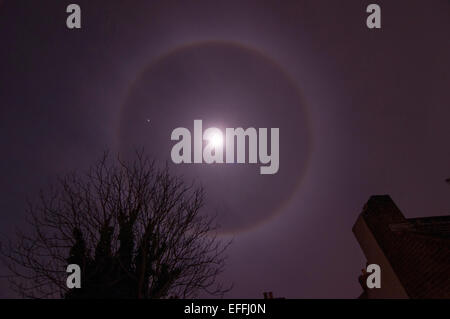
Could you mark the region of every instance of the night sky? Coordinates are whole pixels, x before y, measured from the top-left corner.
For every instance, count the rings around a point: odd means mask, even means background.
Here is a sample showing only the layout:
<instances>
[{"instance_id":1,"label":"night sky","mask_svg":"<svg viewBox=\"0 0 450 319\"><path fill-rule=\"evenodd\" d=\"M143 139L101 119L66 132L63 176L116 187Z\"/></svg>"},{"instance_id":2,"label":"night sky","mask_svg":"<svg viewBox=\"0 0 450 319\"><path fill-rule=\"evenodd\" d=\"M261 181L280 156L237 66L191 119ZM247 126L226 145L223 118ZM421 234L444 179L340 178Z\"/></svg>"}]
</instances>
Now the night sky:
<instances>
[{"instance_id":1,"label":"night sky","mask_svg":"<svg viewBox=\"0 0 450 319\"><path fill-rule=\"evenodd\" d=\"M450 187L444 181L450 174L450 1L210 1L36 1L2 0L0 4L0 238L12 235L15 228L24 229L26 199L35 199L37 194L59 175L88 168L106 150L129 157L136 147L145 147L146 152L160 163L168 162L171 170L203 185L207 196L206 211L218 214L222 238L233 240L222 281L234 284L234 288L226 297L261 298L263 290L288 298L356 298L362 291L357 279L366 261L351 229L365 202L373 194L390 194L407 218L448 214L450 207ZM194 119L202 119L204 127L280 128L280 169L276 175L259 175L259 164L174 165L169 152L174 144L169 138L174 128L185 127L193 131ZM370 31L366 26L366 6L377 2L382 8L382 29ZM66 5L78 3L82 11L82 29L69 31L66 26ZM13 296L5 281L0 281L0 298Z\"/></svg>"}]
</instances>

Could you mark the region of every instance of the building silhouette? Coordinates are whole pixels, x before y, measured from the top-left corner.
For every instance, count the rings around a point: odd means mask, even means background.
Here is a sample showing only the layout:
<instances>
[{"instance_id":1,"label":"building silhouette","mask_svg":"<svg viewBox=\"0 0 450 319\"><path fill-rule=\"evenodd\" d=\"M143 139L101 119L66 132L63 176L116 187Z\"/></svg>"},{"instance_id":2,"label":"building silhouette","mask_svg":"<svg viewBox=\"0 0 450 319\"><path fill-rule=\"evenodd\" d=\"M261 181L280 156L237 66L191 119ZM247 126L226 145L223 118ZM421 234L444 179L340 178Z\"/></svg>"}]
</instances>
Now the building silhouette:
<instances>
[{"instance_id":1,"label":"building silhouette","mask_svg":"<svg viewBox=\"0 0 450 319\"><path fill-rule=\"evenodd\" d=\"M450 298L450 216L415 218L406 218L388 195L382 196L372 196L366 204L353 227L353 231L367 259L367 264L378 264L381 269L381 288L375 288L369 289L366 284L366 279L368 275L364 270L359 280L363 288L360 298Z\"/></svg>"},{"instance_id":2,"label":"building silhouette","mask_svg":"<svg viewBox=\"0 0 450 319\"><path fill-rule=\"evenodd\" d=\"M273 292L271 291L269 292L263 292L264 299L286 299L283 297L275 297L273 296Z\"/></svg>"}]
</instances>

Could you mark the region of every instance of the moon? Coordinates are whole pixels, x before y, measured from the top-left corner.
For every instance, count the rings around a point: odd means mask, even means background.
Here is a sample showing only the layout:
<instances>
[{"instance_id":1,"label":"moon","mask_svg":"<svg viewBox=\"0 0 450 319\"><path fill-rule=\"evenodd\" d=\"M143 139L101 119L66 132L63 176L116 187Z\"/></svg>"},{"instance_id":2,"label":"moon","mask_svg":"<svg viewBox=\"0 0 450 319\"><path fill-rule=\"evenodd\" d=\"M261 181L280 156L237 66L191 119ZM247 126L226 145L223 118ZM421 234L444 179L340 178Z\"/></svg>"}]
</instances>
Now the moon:
<instances>
[{"instance_id":1,"label":"moon","mask_svg":"<svg viewBox=\"0 0 450 319\"><path fill-rule=\"evenodd\" d=\"M209 136L207 136L207 138L209 142L214 149L223 148L223 135L220 130L215 130L214 133L209 134Z\"/></svg>"},{"instance_id":2,"label":"moon","mask_svg":"<svg viewBox=\"0 0 450 319\"><path fill-rule=\"evenodd\" d=\"M142 147L160 163L167 163L174 174L181 175L188 182L192 180L203 186L206 192L204 212L216 217L222 233L235 233L248 231L269 222L284 211L290 201L301 189L301 182L307 167L312 142L309 125L307 108L298 86L288 73L273 59L259 51L233 42L208 41L189 44L172 50L152 62L142 70L128 90L128 95L122 106L118 136L120 153L126 156L133 154L134 150ZM196 118L203 120L204 127L217 127L224 133L226 128L279 128L280 135L279 152L280 156L279 171L273 175L259 175L259 164L173 164L170 155L173 144L170 137L173 129L183 127L191 129ZM224 136L210 136L209 142L216 147L224 147ZM152 118L152 127L142 124L141 118Z\"/></svg>"}]
</instances>

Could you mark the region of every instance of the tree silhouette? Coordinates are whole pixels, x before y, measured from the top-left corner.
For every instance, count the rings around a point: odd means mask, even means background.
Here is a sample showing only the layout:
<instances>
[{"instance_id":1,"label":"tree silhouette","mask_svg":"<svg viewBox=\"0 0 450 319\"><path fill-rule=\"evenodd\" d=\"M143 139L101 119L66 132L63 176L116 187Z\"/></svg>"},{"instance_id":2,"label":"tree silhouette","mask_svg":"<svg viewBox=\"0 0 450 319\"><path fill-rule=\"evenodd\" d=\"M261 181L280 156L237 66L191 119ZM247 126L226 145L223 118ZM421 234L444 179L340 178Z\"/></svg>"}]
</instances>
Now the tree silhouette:
<instances>
[{"instance_id":1,"label":"tree silhouette","mask_svg":"<svg viewBox=\"0 0 450 319\"><path fill-rule=\"evenodd\" d=\"M204 196L203 189L192 184L188 185L179 177L172 176L166 168L160 169L141 152L137 152L135 161L111 160L107 154L84 174L74 173L58 179L57 183L46 192L41 192L37 204L29 204L31 233L18 232L16 238L1 249L1 256L11 272L10 280L12 287L24 297L37 298L184 298L196 296L201 291L214 295L221 295L228 290L217 281L217 277L224 269L224 252L229 244L221 242L217 237L215 220L201 213ZM68 289L66 285L66 268L68 264L78 264L81 269L81 288Z\"/></svg>"}]
</instances>

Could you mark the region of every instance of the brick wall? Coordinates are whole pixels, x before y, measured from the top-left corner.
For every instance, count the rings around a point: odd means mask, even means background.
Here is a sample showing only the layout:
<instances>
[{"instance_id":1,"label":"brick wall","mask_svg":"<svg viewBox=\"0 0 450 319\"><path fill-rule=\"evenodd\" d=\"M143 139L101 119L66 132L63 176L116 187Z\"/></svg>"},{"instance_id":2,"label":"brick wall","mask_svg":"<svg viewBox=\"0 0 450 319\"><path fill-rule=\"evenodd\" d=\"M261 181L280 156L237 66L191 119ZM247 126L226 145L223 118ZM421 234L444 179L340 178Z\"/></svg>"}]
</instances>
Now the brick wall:
<instances>
[{"instance_id":1,"label":"brick wall","mask_svg":"<svg viewBox=\"0 0 450 319\"><path fill-rule=\"evenodd\" d=\"M408 222L389 196L372 196L365 206L361 216L374 236L378 244L391 265L394 271L410 298L450 298L450 238L431 233L421 233L408 226ZM395 224L406 225L406 227L391 227Z\"/></svg>"}]
</instances>

